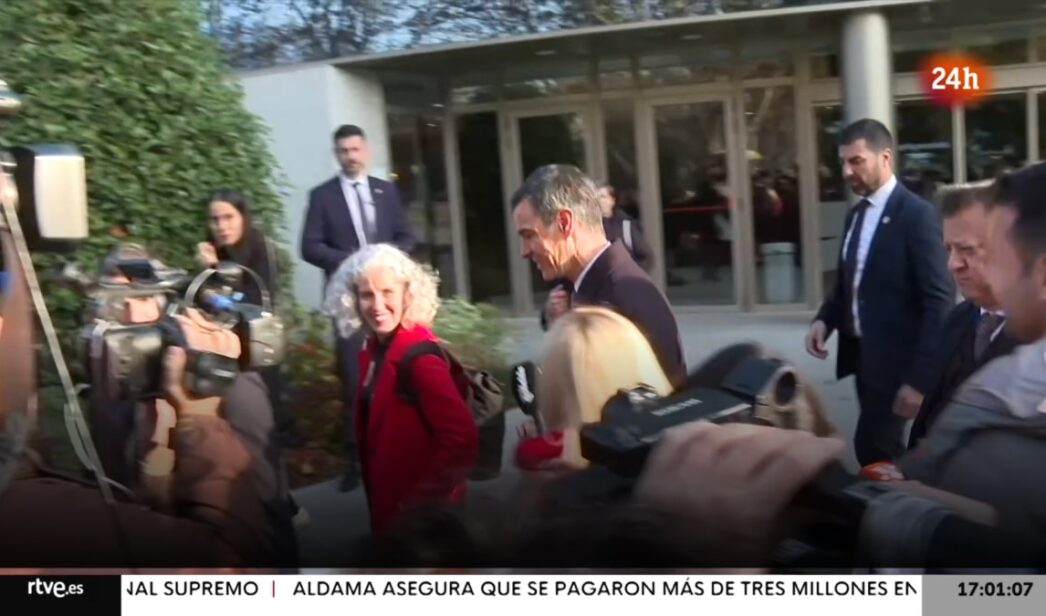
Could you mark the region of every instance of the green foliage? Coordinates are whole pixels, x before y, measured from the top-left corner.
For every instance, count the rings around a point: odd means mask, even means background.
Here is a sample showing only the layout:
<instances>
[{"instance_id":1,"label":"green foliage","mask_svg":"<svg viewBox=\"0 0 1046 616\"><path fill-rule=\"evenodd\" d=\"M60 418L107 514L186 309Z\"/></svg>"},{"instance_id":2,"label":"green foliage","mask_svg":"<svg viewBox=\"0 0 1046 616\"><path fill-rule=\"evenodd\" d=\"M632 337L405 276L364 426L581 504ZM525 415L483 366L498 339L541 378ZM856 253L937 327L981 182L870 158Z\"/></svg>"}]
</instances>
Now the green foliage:
<instances>
[{"instance_id":1,"label":"green foliage","mask_svg":"<svg viewBox=\"0 0 1046 616\"><path fill-rule=\"evenodd\" d=\"M442 301L434 326L435 332L464 363L495 372L507 369L506 345L511 338L511 328L496 307L488 304L474 304L460 297L456 297Z\"/></svg>"},{"instance_id":2,"label":"green foliage","mask_svg":"<svg viewBox=\"0 0 1046 616\"><path fill-rule=\"evenodd\" d=\"M0 129L0 145L67 142L79 147L87 162L91 237L73 256L91 273L103 254L118 241L139 241L168 263L192 269L195 244L204 238L205 219L202 201L212 189L225 187L243 190L251 196L259 224L275 238L283 220L274 160L266 148L263 125L242 106L243 95L214 42L199 30L198 2L193 0L17 0L0 3L0 75L27 99L24 111ZM72 292L44 283L48 304L67 343L78 321L80 301ZM34 254L38 268L53 266L57 256ZM128 228L130 236L122 239L113 229Z\"/></svg>"}]
</instances>

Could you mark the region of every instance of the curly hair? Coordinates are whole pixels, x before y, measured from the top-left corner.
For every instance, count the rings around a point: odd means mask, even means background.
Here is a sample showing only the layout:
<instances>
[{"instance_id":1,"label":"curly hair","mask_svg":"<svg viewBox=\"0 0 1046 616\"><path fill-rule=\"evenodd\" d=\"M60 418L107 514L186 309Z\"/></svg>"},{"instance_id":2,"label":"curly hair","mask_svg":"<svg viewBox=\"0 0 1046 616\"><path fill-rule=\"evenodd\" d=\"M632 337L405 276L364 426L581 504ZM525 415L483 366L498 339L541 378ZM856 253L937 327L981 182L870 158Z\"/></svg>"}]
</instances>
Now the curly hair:
<instances>
[{"instance_id":1,"label":"curly hair","mask_svg":"<svg viewBox=\"0 0 1046 616\"><path fill-rule=\"evenodd\" d=\"M343 262L328 283L322 312L334 318L339 334L347 338L359 329L370 335L370 329L358 310L358 282L365 274L376 267L385 267L392 271L394 275L406 285L405 305L403 319L405 323L429 327L434 320L440 304L438 293L439 280L437 275L429 266L420 264L398 248L388 244L373 244L359 250Z\"/></svg>"}]
</instances>

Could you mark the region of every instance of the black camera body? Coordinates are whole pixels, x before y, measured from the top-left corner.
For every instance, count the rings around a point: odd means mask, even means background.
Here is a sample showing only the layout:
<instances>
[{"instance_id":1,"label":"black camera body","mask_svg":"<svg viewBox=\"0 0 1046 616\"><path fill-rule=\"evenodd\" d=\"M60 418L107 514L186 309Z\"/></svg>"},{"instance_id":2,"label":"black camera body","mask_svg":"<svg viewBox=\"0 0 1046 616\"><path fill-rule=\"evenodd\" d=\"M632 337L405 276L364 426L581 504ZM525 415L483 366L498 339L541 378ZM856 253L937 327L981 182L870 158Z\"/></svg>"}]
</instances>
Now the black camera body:
<instances>
[{"instance_id":1,"label":"black camera body","mask_svg":"<svg viewBox=\"0 0 1046 616\"><path fill-rule=\"evenodd\" d=\"M644 386L621 391L604 405L601 422L583 426L580 431L581 455L594 465L562 483L557 491L567 502L588 501L610 502L629 498L650 452L667 429L694 421L707 421L718 424L746 423L812 431L810 408L805 408L803 385L794 369L780 360L761 357L754 353L755 346L737 345L720 352L688 380L690 386L665 397ZM798 495L794 506L804 512L805 523L779 545L772 557L774 565L790 569L853 565L859 525L868 504L890 488L886 484L861 479L847 472L840 464L832 465Z\"/></svg>"},{"instance_id":2,"label":"black camera body","mask_svg":"<svg viewBox=\"0 0 1046 616\"><path fill-rule=\"evenodd\" d=\"M168 346L186 347L181 328L173 317L189 308L197 308L209 318L237 335L242 349L239 360L208 353L188 352L185 387L198 396L220 396L242 370L253 370L278 365L284 360L285 344L284 324L268 307L244 303L235 291L243 271L251 271L237 264L224 262L195 276L149 259L125 259L114 264L127 282L100 282L88 284L73 270L65 269L64 278L75 281L89 301L92 323L85 328L82 338L87 365L98 371L91 379L104 390L106 398L114 401L147 400L162 396L162 358ZM135 298L154 298L163 310L159 319L150 323L126 323L123 314L127 301ZM211 277L217 277L218 284L206 284Z\"/></svg>"},{"instance_id":3,"label":"black camera body","mask_svg":"<svg viewBox=\"0 0 1046 616\"><path fill-rule=\"evenodd\" d=\"M582 456L594 464L602 465L621 475L632 477L638 476L649 452L667 429L690 422L704 420L716 423L755 423L790 428L801 428L802 420L798 404L801 385L794 370L780 360L752 357L741 361L728 372L718 387L697 386L663 397L645 386L619 392L604 405L601 422L583 426L580 432Z\"/></svg>"}]
</instances>

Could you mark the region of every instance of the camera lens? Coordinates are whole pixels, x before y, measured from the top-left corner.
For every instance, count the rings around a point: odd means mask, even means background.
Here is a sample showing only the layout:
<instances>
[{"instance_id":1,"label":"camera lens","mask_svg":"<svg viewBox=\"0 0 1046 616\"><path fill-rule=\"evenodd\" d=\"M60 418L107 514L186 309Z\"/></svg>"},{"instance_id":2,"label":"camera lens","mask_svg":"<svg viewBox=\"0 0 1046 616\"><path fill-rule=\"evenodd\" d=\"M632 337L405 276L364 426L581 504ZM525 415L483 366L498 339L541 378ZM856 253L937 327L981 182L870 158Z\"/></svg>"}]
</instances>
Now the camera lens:
<instances>
[{"instance_id":1,"label":"camera lens","mask_svg":"<svg viewBox=\"0 0 1046 616\"><path fill-rule=\"evenodd\" d=\"M774 391L774 397L775 405L780 407L790 405L793 403L797 393L798 385L795 373L790 370L786 370L780 375L775 384Z\"/></svg>"}]
</instances>

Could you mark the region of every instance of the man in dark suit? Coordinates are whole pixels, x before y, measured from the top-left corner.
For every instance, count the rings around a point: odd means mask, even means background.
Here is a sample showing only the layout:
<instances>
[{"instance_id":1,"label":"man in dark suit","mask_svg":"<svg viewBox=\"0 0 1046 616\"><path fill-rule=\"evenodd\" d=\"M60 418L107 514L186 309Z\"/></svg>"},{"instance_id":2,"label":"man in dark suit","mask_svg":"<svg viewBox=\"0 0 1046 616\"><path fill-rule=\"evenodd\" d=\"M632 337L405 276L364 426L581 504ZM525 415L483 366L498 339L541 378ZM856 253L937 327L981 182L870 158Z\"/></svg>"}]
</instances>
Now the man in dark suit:
<instances>
[{"instance_id":1,"label":"man in dark suit","mask_svg":"<svg viewBox=\"0 0 1046 616\"><path fill-rule=\"evenodd\" d=\"M932 359L945 316L954 304L954 287L947 270L940 219L933 206L901 185L893 172L893 140L887 128L876 120L862 119L846 127L841 134L839 151L844 179L860 198L847 215L839 264L840 277L834 289L822 305L805 339L808 353L823 360L828 355L826 341L834 330L839 330L837 378L855 375L860 412L854 441L857 460L863 465L892 458L904 451L903 434L906 420L914 418L931 384Z\"/></svg>"},{"instance_id":2,"label":"man in dark suit","mask_svg":"<svg viewBox=\"0 0 1046 616\"><path fill-rule=\"evenodd\" d=\"M565 279L571 289L558 289L551 294L544 314L550 323L566 312L571 304L609 306L633 322L649 341L667 378L678 384L685 376L685 364L677 323L666 298L649 277L635 262L623 244L607 242L596 184L575 167L564 165L547 165L534 171L512 197L513 219L521 240L522 256L535 264L545 281Z\"/></svg>"},{"instance_id":3,"label":"man in dark suit","mask_svg":"<svg viewBox=\"0 0 1046 616\"><path fill-rule=\"evenodd\" d=\"M949 187L940 194L939 205L943 221L944 242L948 253L948 267L964 298L949 314L944 325L932 366L932 385L928 390L913 424L909 439L909 448L914 448L932 426L940 411L950 403L959 386L989 361L1008 354L1018 345L1018 341L1004 329L1006 319L990 286L985 271L986 246L988 238L988 205L992 196L990 184Z\"/></svg>"},{"instance_id":4,"label":"man in dark suit","mask_svg":"<svg viewBox=\"0 0 1046 616\"><path fill-rule=\"evenodd\" d=\"M310 193L301 242L301 253L305 261L322 269L327 282L344 260L364 246L377 243L390 243L408 253L412 252L416 244L416 238L394 184L366 174L371 154L364 130L354 125L342 125L334 134L334 152L342 171L338 175L314 188ZM360 482L353 418L358 380L358 354L363 342L362 334L343 339L335 334L335 348L343 390L345 434L349 459L349 469L341 485L343 492L355 488Z\"/></svg>"}]
</instances>

